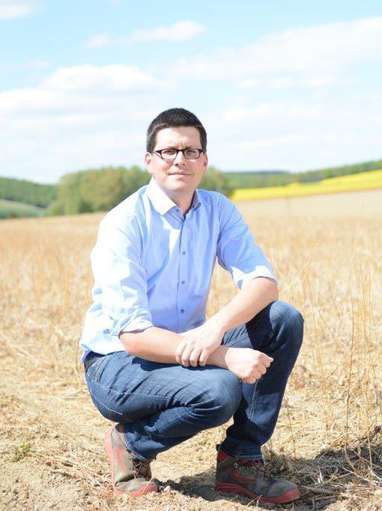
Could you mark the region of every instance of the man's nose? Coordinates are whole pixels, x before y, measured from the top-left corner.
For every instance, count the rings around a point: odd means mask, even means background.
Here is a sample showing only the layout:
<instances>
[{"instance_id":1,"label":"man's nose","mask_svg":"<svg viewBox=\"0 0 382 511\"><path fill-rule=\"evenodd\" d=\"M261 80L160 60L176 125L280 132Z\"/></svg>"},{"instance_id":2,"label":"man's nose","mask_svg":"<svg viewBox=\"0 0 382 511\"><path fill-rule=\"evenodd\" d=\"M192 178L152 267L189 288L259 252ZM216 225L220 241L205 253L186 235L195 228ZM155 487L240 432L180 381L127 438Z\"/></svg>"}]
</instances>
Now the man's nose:
<instances>
[{"instance_id":1,"label":"man's nose","mask_svg":"<svg viewBox=\"0 0 382 511\"><path fill-rule=\"evenodd\" d=\"M178 151L178 152L174 160L174 163L180 163L185 161L185 159L184 155L182 151Z\"/></svg>"}]
</instances>

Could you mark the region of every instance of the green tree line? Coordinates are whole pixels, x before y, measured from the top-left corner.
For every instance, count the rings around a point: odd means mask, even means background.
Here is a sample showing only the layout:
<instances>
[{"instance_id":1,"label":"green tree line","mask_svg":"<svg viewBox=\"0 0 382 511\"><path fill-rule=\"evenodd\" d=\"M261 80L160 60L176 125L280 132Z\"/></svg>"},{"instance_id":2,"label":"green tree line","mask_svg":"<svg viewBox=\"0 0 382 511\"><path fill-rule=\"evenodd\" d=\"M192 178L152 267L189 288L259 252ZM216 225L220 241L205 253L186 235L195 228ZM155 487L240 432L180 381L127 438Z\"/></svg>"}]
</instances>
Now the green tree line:
<instances>
[{"instance_id":1,"label":"green tree line","mask_svg":"<svg viewBox=\"0 0 382 511\"><path fill-rule=\"evenodd\" d=\"M56 200L48 207L48 214L58 215L63 214L72 214L101 211L107 211L116 205L139 188L149 182L150 176L148 172L137 166L128 168L120 167L106 167L98 169L93 169L67 174L59 181ZM226 177L215 168L210 167L200 186L210 190L216 190L228 195L233 191Z\"/></svg>"},{"instance_id":2,"label":"green tree line","mask_svg":"<svg viewBox=\"0 0 382 511\"><path fill-rule=\"evenodd\" d=\"M375 160L366 162L348 165L299 172L281 171L280 170L270 171L225 172L224 175L228 178L230 185L234 188L252 188L276 186L280 186L295 182L316 182L324 179L374 170L378 170L382 169L382 160Z\"/></svg>"},{"instance_id":3,"label":"green tree line","mask_svg":"<svg viewBox=\"0 0 382 511\"><path fill-rule=\"evenodd\" d=\"M26 180L3 177L0 177L0 199L2 199L19 202L45 208L55 199L57 190L57 185L41 184Z\"/></svg>"},{"instance_id":4,"label":"green tree line","mask_svg":"<svg viewBox=\"0 0 382 511\"><path fill-rule=\"evenodd\" d=\"M336 177L374 170L382 170L382 160L374 160L366 162L335 167L331 167L297 173L299 183L300 182L311 182L318 181L329 178Z\"/></svg>"},{"instance_id":5,"label":"green tree line","mask_svg":"<svg viewBox=\"0 0 382 511\"><path fill-rule=\"evenodd\" d=\"M289 183L293 177L293 173L286 171L274 171L238 171L226 172L224 173L233 189L242 188L254 188L283 185Z\"/></svg>"},{"instance_id":6,"label":"green tree line","mask_svg":"<svg viewBox=\"0 0 382 511\"><path fill-rule=\"evenodd\" d=\"M0 177L0 218L49 214L73 214L108 210L149 181L150 177L146 171L137 166L133 166L129 168L108 166L97 169L91 169L65 174L57 185L40 184L25 180ZM284 185L293 182L314 182L327 178L373 170L382 169L382 159L355 164L294 173L286 171L221 172L214 167L210 167L201 184L201 188L219 191L229 196L234 189ZM30 209L24 206L31 205Z\"/></svg>"}]
</instances>

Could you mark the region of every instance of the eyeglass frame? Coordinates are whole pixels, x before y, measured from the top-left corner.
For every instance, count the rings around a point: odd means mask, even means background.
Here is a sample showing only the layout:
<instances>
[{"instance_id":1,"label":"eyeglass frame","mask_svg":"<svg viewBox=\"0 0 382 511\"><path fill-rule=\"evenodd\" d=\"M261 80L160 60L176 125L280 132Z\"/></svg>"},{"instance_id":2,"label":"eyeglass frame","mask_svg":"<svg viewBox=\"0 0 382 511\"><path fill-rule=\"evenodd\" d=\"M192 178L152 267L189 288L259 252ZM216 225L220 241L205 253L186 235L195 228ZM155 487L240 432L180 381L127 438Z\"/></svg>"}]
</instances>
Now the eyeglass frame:
<instances>
[{"instance_id":1,"label":"eyeglass frame","mask_svg":"<svg viewBox=\"0 0 382 511\"><path fill-rule=\"evenodd\" d=\"M167 147L159 150L152 151L152 154L156 154L158 156L164 161L170 162L175 161L180 151L182 154L184 159L188 161L197 160L199 159L201 155L205 152L203 149L199 148L195 148L189 147L182 149L175 148L171 147ZM169 150L167 149L172 149L176 151L176 153L173 158L164 158L161 153L164 151ZM190 150L190 149L199 152L197 158L186 158L185 153L185 151Z\"/></svg>"}]
</instances>

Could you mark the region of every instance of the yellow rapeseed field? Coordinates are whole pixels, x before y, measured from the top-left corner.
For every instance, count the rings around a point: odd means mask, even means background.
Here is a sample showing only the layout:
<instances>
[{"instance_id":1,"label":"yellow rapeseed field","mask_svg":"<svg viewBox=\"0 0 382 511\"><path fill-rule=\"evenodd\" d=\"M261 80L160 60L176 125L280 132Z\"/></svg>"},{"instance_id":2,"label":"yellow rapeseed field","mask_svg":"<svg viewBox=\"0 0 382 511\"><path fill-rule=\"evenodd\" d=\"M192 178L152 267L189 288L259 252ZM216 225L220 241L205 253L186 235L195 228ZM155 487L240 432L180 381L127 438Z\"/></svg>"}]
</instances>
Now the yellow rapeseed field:
<instances>
[{"instance_id":1,"label":"yellow rapeseed field","mask_svg":"<svg viewBox=\"0 0 382 511\"><path fill-rule=\"evenodd\" d=\"M261 188L243 189L236 189L232 196L233 200L246 200L269 199L281 197L296 197L323 194L329 194L341 192L348 192L365 190L382 189L382 170L377 170L344 176L326 179L315 183L293 183L283 186Z\"/></svg>"},{"instance_id":2,"label":"yellow rapeseed field","mask_svg":"<svg viewBox=\"0 0 382 511\"><path fill-rule=\"evenodd\" d=\"M80 216L14 220L0 222L0 443L2 470L0 481L0 509L23 510L63 510L240 511L257 508L256 502L213 493L215 444L222 439L225 427L207 431L163 454L153 464L153 473L163 484L163 492L134 501L126 497L113 498L109 470L103 448L103 434L110 425L97 411L90 401L79 362L78 340L85 311L89 305L92 280L88 259L102 214ZM238 203L249 226L271 260L279 277L281 298L295 305L305 316L305 338L302 351L290 380L275 434L265 449L266 457L277 472L296 481L302 488L302 499L293 505L282 508L298 511L377 511L382 509L382 299L382 190L368 192ZM209 315L226 303L235 292L228 276L219 268L214 276L208 307Z\"/></svg>"}]
</instances>

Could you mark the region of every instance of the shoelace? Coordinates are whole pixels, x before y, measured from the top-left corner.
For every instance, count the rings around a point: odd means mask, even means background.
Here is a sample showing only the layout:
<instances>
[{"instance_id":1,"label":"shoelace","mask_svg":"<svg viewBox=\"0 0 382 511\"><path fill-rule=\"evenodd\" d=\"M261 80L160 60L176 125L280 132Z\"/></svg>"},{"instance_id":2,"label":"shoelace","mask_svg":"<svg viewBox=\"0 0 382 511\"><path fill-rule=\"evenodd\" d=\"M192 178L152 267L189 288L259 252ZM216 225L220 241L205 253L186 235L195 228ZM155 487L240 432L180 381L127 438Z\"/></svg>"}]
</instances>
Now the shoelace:
<instances>
[{"instance_id":1,"label":"shoelace","mask_svg":"<svg viewBox=\"0 0 382 511\"><path fill-rule=\"evenodd\" d=\"M136 478L142 477L146 478L150 478L151 474L150 473L150 466L149 462L141 460L133 460L133 464L134 476Z\"/></svg>"},{"instance_id":2,"label":"shoelace","mask_svg":"<svg viewBox=\"0 0 382 511\"><path fill-rule=\"evenodd\" d=\"M259 460L241 460L236 462L235 463L235 467L239 469L243 474L251 476L255 476L259 475L265 478L271 478L271 474L269 468L265 465L263 461Z\"/></svg>"}]
</instances>

